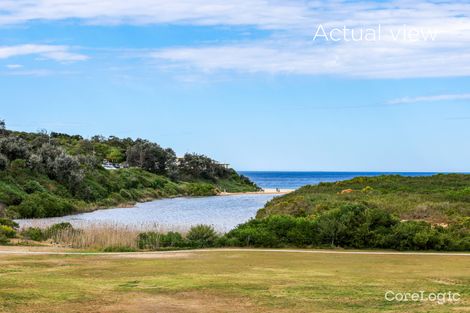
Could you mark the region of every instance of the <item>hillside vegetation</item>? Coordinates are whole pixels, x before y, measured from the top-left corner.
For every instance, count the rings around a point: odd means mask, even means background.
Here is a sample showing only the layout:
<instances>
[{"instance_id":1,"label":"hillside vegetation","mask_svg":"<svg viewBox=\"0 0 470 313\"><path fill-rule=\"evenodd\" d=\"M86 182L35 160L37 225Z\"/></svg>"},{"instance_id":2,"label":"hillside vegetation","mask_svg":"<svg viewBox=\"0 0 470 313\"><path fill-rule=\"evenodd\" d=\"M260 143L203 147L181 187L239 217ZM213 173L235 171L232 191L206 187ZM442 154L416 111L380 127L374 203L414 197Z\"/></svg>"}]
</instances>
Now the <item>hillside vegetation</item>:
<instances>
[{"instance_id":1,"label":"hillside vegetation","mask_svg":"<svg viewBox=\"0 0 470 313\"><path fill-rule=\"evenodd\" d=\"M129 138L122 139L112 136L108 138L97 136L87 139L77 135L73 136L65 134L40 132L36 133L19 132L7 130L4 122L0 120L0 217L21 218L34 218L58 216L100 208L127 204L156 198L180 196L197 196L214 195L223 190L235 192L258 190L258 187L247 178L239 175L234 171L203 155L188 154L178 159L173 150L161 148L158 144L141 139L134 140ZM116 170L106 170L101 166L104 159L124 167Z\"/></svg>"},{"instance_id":2,"label":"hillside vegetation","mask_svg":"<svg viewBox=\"0 0 470 313\"><path fill-rule=\"evenodd\" d=\"M257 218L243 224L226 234L224 244L236 246L279 247L331 247L354 248L371 248L405 250L450 250L470 251L470 175L453 175L437 175L430 177L404 177L400 176L360 177L350 180L333 183L323 183L316 186L306 186L290 194L272 200L262 209L258 211Z\"/></svg>"},{"instance_id":3,"label":"hillside vegetation","mask_svg":"<svg viewBox=\"0 0 470 313\"><path fill-rule=\"evenodd\" d=\"M373 177L359 177L349 180L332 183L321 183L317 185L305 186L290 194L274 199L258 212L259 218L271 215L289 215L303 217L319 214L344 205L357 204L363 204L371 207L383 209L387 212L395 215L403 220L421 220L436 224L438 223L447 224L457 221L463 217L470 217L470 175L458 174L439 174L434 176L422 177L407 177L396 175L392 175Z\"/></svg>"}]
</instances>

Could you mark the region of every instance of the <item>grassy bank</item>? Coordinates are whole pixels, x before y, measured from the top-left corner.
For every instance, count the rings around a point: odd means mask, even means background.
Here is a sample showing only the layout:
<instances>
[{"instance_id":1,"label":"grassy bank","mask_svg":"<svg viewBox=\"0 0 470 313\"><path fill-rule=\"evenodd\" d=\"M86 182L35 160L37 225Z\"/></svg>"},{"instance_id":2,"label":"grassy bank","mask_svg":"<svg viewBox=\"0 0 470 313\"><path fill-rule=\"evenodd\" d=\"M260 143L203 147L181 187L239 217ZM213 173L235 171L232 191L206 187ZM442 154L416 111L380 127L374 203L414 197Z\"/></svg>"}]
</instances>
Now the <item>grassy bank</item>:
<instances>
[{"instance_id":1,"label":"grassy bank","mask_svg":"<svg viewBox=\"0 0 470 313\"><path fill-rule=\"evenodd\" d=\"M468 257L449 256L335 255L256 252L184 252L177 254L168 254L160 256L121 257L115 256L22 256L0 255L0 312L227 312L228 308L230 312L378 312L463 312L470 309L470 278L468 274ZM383 296L388 290L396 292L414 292L422 290L428 293L452 292L461 294L461 301L441 305L429 301L421 302L387 302Z\"/></svg>"}]
</instances>

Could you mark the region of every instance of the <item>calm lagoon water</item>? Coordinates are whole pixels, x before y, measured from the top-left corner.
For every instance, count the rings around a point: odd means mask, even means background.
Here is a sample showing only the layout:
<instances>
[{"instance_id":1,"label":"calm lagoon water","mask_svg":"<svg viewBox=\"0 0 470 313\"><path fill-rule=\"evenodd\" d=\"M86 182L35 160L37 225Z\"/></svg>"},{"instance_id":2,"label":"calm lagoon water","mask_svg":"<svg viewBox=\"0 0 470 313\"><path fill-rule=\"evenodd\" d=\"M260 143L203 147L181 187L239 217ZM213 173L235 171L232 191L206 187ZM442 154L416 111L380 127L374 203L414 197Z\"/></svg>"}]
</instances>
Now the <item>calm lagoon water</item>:
<instances>
[{"instance_id":1,"label":"calm lagoon water","mask_svg":"<svg viewBox=\"0 0 470 313\"><path fill-rule=\"evenodd\" d=\"M272 199L274 195L233 195L229 196L223 196L192 198L180 198L157 200L139 204L131 208L115 208L56 218L34 219L17 220L21 226L47 226L55 223L68 222L77 227L83 227L97 225L110 225L123 226L140 229L150 229L161 228L165 230L187 230L191 225L202 224L209 224L214 226L217 230L222 232L227 231L255 216L257 211L264 206L266 202Z\"/></svg>"}]
</instances>

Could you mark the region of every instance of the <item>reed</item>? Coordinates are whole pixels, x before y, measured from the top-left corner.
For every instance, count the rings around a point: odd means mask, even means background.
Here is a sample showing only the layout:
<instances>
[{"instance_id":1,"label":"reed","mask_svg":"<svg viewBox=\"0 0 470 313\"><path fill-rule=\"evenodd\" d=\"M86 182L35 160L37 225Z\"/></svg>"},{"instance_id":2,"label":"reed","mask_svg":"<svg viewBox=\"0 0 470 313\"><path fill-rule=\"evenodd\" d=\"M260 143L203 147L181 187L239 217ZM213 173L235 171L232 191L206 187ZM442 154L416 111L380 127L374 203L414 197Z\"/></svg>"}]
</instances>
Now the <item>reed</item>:
<instances>
[{"instance_id":1,"label":"reed","mask_svg":"<svg viewBox=\"0 0 470 313\"><path fill-rule=\"evenodd\" d=\"M146 225L146 227L141 227L107 224L101 224L97 223L86 226L82 226L79 228L68 228L59 230L52 235L51 239L53 243L58 245L72 248L98 250L103 250L113 248L117 249L124 248L138 249L138 235L144 231L152 231L160 233L166 233L169 231L177 231L184 235L187 231L187 229L182 227L177 229L156 225Z\"/></svg>"},{"instance_id":2,"label":"reed","mask_svg":"<svg viewBox=\"0 0 470 313\"><path fill-rule=\"evenodd\" d=\"M130 228L114 226L106 226L94 225L81 229L67 229L61 230L54 234L52 237L53 242L61 245L73 248L102 250L111 247L120 247L125 248L125 247L137 249L137 238L139 231Z\"/></svg>"}]
</instances>

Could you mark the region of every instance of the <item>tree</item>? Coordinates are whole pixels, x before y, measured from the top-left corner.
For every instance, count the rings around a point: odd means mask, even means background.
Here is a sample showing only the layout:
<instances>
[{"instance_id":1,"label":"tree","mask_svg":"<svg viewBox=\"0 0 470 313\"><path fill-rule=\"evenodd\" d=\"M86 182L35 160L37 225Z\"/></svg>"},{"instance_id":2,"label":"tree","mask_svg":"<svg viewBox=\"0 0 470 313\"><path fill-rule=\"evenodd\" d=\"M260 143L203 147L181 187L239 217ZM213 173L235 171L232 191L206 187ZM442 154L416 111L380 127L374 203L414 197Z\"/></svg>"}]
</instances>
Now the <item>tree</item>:
<instances>
[{"instance_id":1,"label":"tree","mask_svg":"<svg viewBox=\"0 0 470 313\"><path fill-rule=\"evenodd\" d=\"M68 185L71 190L83 181L83 175L78 158L67 154L62 148L49 144L44 144L38 151L29 158L29 163L31 168L40 172L42 172L49 176L49 178L57 180Z\"/></svg>"},{"instance_id":2,"label":"tree","mask_svg":"<svg viewBox=\"0 0 470 313\"><path fill-rule=\"evenodd\" d=\"M2 135L6 134L6 124L4 120L0 119L0 135Z\"/></svg>"},{"instance_id":3,"label":"tree","mask_svg":"<svg viewBox=\"0 0 470 313\"><path fill-rule=\"evenodd\" d=\"M200 179L215 180L219 178L226 178L231 175L231 171L207 156L196 154L185 154L183 158L179 162L179 170L182 178L191 180L194 179Z\"/></svg>"},{"instance_id":4,"label":"tree","mask_svg":"<svg viewBox=\"0 0 470 313\"><path fill-rule=\"evenodd\" d=\"M18 159L28 159L30 152L31 146L23 139L19 137L13 136L6 137L0 138L0 153L4 154L7 158L11 161Z\"/></svg>"},{"instance_id":5,"label":"tree","mask_svg":"<svg viewBox=\"0 0 470 313\"><path fill-rule=\"evenodd\" d=\"M135 144L128 148L126 153L127 159L129 166L139 167L150 172L158 174L165 175L171 167L176 160L176 156L172 150L166 150L161 147L157 144L144 140L138 139Z\"/></svg>"},{"instance_id":6,"label":"tree","mask_svg":"<svg viewBox=\"0 0 470 313\"><path fill-rule=\"evenodd\" d=\"M0 155L0 170L5 170L7 168L8 164L8 159L5 155L1 154Z\"/></svg>"},{"instance_id":7,"label":"tree","mask_svg":"<svg viewBox=\"0 0 470 313\"><path fill-rule=\"evenodd\" d=\"M124 157L123 153L117 148L115 147L111 147L106 156L106 159L111 161L115 163L119 163L123 161Z\"/></svg>"}]
</instances>

